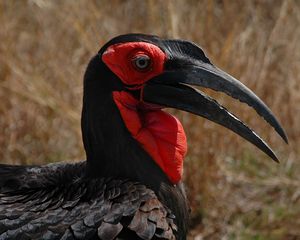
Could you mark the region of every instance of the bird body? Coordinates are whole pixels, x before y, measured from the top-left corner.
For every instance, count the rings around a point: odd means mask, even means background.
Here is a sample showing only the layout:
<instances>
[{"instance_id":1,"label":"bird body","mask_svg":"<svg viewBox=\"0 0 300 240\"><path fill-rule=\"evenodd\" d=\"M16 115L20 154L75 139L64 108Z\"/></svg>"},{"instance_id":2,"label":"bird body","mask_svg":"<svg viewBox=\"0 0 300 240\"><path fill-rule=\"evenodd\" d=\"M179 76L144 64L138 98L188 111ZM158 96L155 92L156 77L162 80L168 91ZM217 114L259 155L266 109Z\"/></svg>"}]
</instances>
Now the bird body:
<instances>
[{"instance_id":1,"label":"bird body","mask_svg":"<svg viewBox=\"0 0 300 240\"><path fill-rule=\"evenodd\" d=\"M189 85L196 85L221 91L251 106L287 141L285 133L269 109L256 95L235 79L214 66L198 46L188 41L162 39L155 36L139 34L129 34L116 37L103 46L96 56L92 58L85 73L82 118L82 133L87 161L75 163L59 163L42 166L22 166L0 165L0 239L180 239L186 239L188 226L189 208L182 182L183 162L187 150L185 133L179 120L162 110L166 107L177 108L209 119L235 132L259 148L276 161L276 156L264 141L240 120L210 97Z\"/></svg>"},{"instance_id":2,"label":"bird body","mask_svg":"<svg viewBox=\"0 0 300 240\"><path fill-rule=\"evenodd\" d=\"M77 163L60 163L43 166L30 166L26 167L6 166L2 165L0 173L2 185L0 199L0 239L113 239L117 236L121 238L134 239L137 235L144 239L149 239L155 236L170 239L174 238L173 231L177 228L174 222L174 216L157 198L154 192L139 183L124 179L120 180L109 178L85 178L84 173L86 162Z\"/></svg>"}]
</instances>

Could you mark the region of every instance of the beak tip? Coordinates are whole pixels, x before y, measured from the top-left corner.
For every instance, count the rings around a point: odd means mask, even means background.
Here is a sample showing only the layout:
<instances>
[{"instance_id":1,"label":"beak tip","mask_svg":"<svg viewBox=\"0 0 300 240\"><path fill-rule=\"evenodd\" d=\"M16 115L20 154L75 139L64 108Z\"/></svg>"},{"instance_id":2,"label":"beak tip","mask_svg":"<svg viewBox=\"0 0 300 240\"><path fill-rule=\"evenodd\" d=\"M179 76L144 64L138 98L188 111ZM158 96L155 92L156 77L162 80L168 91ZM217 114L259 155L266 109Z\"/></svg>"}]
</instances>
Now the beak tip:
<instances>
[{"instance_id":1,"label":"beak tip","mask_svg":"<svg viewBox=\"0 0 300 240\"><path fill-rule=\"evenodd\" d=\"M283 138L286 144L289 144L289 141L287 135L284 135L284 138Z\"/></svg>"},{"instance_id":2,"label":"beak tip","mask_svg":"<svg viewBox=\"0 0 300 240\"><path fill-rule=\"evenodd\" d=\"M278 158L274 152L273 151L269 154L268 154L270 158L271 156L272 160L279 164L280 162Z\"/></svg>"},{"instance_id":3,"label":"beak tip","mask_svg":"<svg viewBox=\"0 0 300 240\"><path fill-rule=\"evenodd\" d=\"M288 138L286 133L283 128L279 125L279 127L275 128L275 129L280 136L284 141L287 145L288 143Z\"/></svg>"},{"instance_id":4,"label":"beak tip","mask_svg":"<svg viewBox=\"0 0 300 240\"><path fill-rule=\"evenodd\" d=\"M280 164L280 161L276 158L277 159L273 159L276 163Z\"/></svg>"}]
</instances>

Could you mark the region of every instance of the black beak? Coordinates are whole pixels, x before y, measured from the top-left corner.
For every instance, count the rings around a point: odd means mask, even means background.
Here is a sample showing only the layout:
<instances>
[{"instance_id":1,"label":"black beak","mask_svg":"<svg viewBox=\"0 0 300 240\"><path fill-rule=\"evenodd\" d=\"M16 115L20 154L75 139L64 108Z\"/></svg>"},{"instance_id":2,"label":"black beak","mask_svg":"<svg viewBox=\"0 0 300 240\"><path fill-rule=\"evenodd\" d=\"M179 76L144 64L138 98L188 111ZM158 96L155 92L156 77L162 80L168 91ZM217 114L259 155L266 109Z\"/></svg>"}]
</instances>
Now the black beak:
<instances>
[{"instance_id":1,"label":"black beak","mask_svg":"<svg viewBox=\"0 0 300 240\"><path fill-rule=\"evenodd\" d=\"M263 151L274 160L278 162L278 158L269 146L252 130L237 117L235 116L213 99L204 93L191 87L190 85L199 86L223 92L230 96L243 102L255 109L257 113L269 123L283 139L287 144L288 140L283 129L269 108L249 89L240 82L228 74L214 66L209 61L205 62L198 60L191 62L182 65L176 69L175 67L167 69L164 73L148 81L143 90L143 100L152 103L167 107L171 107L189 112L201 116L221 125L231 130L247 140Z\"/></svg>"}]
</instances>

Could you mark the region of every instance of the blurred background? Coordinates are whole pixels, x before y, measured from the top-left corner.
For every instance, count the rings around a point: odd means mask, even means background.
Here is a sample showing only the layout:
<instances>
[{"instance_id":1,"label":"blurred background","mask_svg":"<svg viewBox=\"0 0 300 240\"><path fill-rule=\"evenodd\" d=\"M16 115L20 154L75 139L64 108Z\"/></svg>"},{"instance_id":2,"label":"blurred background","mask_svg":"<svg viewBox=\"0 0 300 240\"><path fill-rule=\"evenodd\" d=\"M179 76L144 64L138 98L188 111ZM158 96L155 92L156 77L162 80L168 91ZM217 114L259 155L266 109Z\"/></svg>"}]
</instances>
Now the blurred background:
<instances>
[{"instance_id":1,"label":"blurred background","mask_svg":"<svg viewBox=\"0 0 300 240\"><path fill-rule=\"evenodd\" d=\"M0 162L16 164L42 164L65 160L81 160L85 158L81 140L80 121L82 94L82 78L88 61L106 41L117 35L132 32L148 33L165 37L191 40L202 46L213 63L242 81L269 105L286 130L290 141L287 146L264 121L250 108L221 94L209 93L239 116L268 141L282 161L278 165L244 140L232 133L206 120L197 118L185 113L176 112L185 127L189 143L189 151L185 163L185 180L192 210L190 239L300 239L300 68L300 0L203 0L199 1L161 0L130 1L118 0L100 1L82 0L74 1L22 0L0 0Z\"/></svg>"}]
</instances>

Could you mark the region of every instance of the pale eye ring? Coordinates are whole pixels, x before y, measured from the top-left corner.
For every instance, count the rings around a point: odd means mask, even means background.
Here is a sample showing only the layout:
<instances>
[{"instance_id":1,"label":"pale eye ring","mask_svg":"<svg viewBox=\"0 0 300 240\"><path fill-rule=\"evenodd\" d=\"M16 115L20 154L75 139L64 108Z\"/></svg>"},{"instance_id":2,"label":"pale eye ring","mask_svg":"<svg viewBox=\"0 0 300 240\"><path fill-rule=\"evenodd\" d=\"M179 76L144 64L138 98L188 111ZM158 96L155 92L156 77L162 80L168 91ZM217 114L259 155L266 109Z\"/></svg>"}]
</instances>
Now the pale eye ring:
<instances>
[{"instance_id":1,"label":"pale eye ring","mask_svg":"<svg viewBox=\"0 0 300 240\"><path fill-rule=\"evenodd\" d=\"M140 71L144 71L149 69L151 65L151 60L149 56L145 55L139 55L135 56L132 60L133 65L136 69Z\"/></svg>"}]
</instances>

